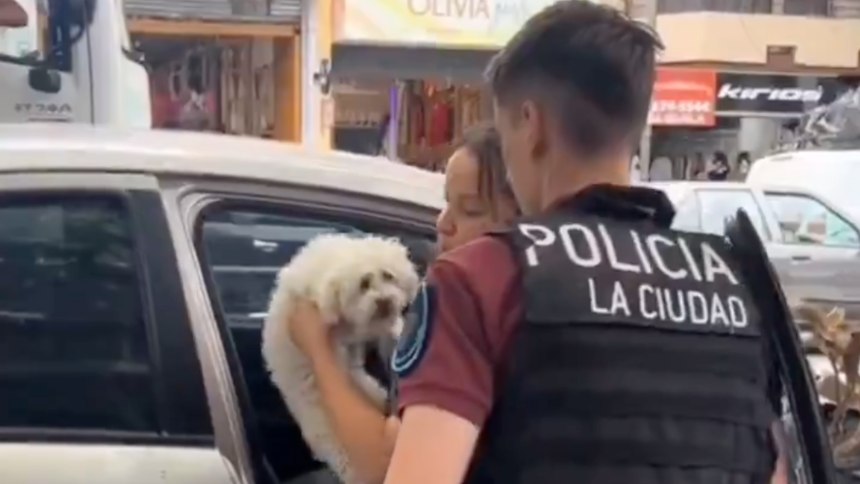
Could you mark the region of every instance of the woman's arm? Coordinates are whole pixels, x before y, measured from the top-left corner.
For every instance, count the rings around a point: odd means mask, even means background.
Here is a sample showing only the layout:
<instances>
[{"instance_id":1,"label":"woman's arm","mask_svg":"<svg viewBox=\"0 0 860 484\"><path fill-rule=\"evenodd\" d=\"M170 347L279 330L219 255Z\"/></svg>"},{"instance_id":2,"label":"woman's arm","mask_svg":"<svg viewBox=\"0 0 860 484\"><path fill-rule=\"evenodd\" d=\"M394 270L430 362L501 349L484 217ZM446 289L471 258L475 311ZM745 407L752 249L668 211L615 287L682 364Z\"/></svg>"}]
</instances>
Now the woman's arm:
<instances>
[{"instance_id":1,"label":"woman's arm","mask_svg":"<svg viewBox=\"0 0 860 484\"><path fill-rule=\"evenodd\" d=\"M293 314L290 323L291 336L298 347L307 354L311 361L323 405L335 433L353 466L364 482L374 484L383 482L393 449L399 425L398 418L387 418L382 410L364 396L350 378L348 371L339 364L326 327L316 307L309 303L300 305Z\"/></svg>"}]
</instances>

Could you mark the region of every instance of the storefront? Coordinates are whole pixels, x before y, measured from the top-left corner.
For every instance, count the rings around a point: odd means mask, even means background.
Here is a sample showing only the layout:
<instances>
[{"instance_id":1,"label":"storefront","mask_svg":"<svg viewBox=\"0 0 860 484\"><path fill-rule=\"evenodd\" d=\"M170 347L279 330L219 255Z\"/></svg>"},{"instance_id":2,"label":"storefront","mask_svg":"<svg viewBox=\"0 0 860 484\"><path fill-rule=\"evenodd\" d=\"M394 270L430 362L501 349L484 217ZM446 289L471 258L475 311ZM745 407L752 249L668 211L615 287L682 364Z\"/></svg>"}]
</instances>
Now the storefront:
<instances>
[{"instance_id":1,"label":"storefront","mask_svg":"<svg viewBox=\"0 0 860 484\"><path fill-rule=\"evenodd\" d=\"M704 70L662 69L655 90L651 121L654 126L652 142L654 159L652 165L661 172L655 178L664 179L665 169L658 168L670 160L672 179L703 177L706 163L716 152L722 152L729 158L735 179L740 175L735 168L737 157L745 152L753 160L771 151L789 137L803 113L817 106L831 102L846 88L836 77L796 76L781 74L760 74Z\"/></svg>"},{"instance_id":2,"label":"storefront","mask_svg":"<svg viewBox=\"0 0 860 484\"><path fill-rule=\"evenodd\" d=\"M214 131L295 141L301 141L301 60L299 28L302 0L278 0L270 2L232 2L228 0L214 0L207 2L180 0L168 2L152 0L126 0L125 5L129 28L136 46L143 54L151 73L153 108L153 120L155 127Z\"/></svg>"},{"instance_id":3,"label":"storefront","mask_svg":"<svg viewBox=\"0 0 860 484\"><path fill-rule=\"evenodd\" d=\"M441 169L460 135L470 126L491 116L491 102L483 88L483 71L495 51L506 42L528 17L550 4L554 0L464 0L456 2L433 0L336 0L333 13L335 29L331 71L334 103L334 147L364 153L381 154L430 169Z\"/></svg>"}]
</instances>

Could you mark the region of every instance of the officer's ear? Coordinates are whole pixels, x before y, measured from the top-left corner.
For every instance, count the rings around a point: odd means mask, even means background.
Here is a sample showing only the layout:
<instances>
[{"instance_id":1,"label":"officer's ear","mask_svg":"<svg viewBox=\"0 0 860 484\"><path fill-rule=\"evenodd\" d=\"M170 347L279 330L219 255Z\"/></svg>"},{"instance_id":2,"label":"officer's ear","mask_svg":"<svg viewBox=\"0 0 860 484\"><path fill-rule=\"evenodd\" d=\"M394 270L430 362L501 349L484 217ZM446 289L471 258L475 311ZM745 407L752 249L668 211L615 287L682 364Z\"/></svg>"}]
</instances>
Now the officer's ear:
<instances>
[{"instance_id":1,"label":"officer's ear","mask_svg":"<svg viewBox=\"0 0 860 484\"><path fill-rule=\"evenodd\" d=\"M527 99L521 104L520 111L520 128L524 133L523 139L526 144L526 148L531 155L533 160L538 161L543 158L547 151L546 132L547 125L544 111L538 103L531 99Z\"/></svg>"}]
</instances>

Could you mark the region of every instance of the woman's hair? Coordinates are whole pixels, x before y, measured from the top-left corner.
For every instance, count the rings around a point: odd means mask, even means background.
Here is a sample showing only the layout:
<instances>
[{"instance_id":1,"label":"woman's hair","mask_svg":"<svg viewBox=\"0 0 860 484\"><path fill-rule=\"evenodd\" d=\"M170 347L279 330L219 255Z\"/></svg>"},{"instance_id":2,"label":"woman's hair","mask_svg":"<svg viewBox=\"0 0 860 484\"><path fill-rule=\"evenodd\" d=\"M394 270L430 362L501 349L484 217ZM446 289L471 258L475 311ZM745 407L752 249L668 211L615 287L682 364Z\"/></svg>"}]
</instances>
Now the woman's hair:
<instances>
[{"instance_id":1,"label":"woman's hair","mask_svg":"<svg viewBox=\"0 0 860 484\"><path fill-rule=\"evenodd\" d=\"M513 193L509 184L502 158L500 134L491 123L480 123L467 129L457 147L469 150L474 157L478 165L478 190L481 195L487 197L491 202L495 202L499 196L503 196L513 198Z\"/></svg>"}]
</instances>

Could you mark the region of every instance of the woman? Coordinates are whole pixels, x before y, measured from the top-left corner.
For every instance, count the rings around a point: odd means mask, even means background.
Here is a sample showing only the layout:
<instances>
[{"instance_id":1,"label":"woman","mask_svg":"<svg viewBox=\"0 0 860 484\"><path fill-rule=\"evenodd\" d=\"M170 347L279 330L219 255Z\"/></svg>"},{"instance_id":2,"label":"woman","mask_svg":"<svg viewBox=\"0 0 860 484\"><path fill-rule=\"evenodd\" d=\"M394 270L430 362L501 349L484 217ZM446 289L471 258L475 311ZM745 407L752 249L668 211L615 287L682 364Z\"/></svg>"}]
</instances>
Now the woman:
<instances>
[{"instance_id":1,"label":"woman","mask_svg":"<svg viewBox=\"0 0 860 484\"><path fill-rule=\"evenodd\" d=\"M708 179L712 181L725 181L729 176L731 169L728 162L728 159L725 153L721 151L716 151L714 154L707 172Z\"/></svg>"},{"instance_id":2,"label":"woman","mask_svg":"<svg viewBox=\"0 0 860 484\"><path fill-rule=\"evenodd\" d=\"M356 390L346 371L339 366L325 328L315 307L309 304L297 308L290 322L292 338L298 347L310 357L324 406L333 428L358 474L362 476L364 482L374 483L383 481L396 437L399 419L388 416ZM502 165L499 135L491 125L480 125L468 130L458 148L448 160L445 181L446 208L438 216L436 228L440 250L450 250L467 243L487 232L507 227L517 215L518 211Z\"/></svg>"}]
</instances>

